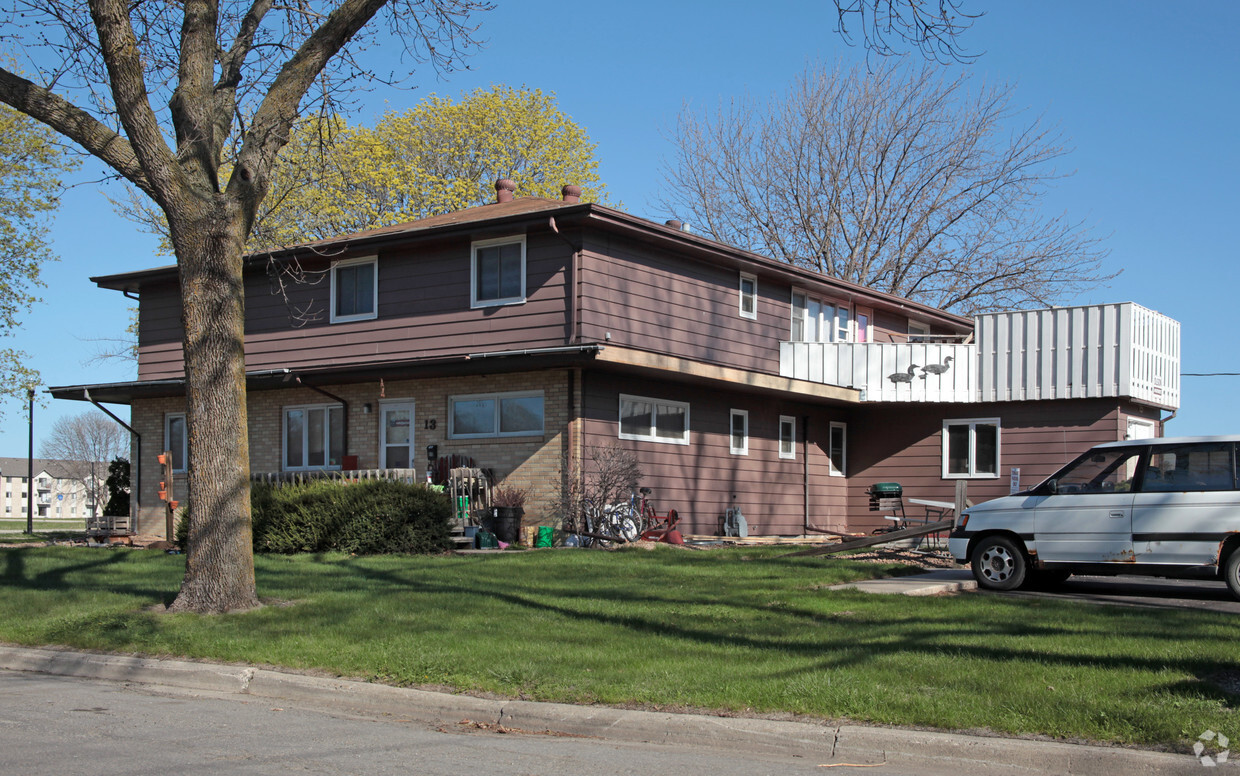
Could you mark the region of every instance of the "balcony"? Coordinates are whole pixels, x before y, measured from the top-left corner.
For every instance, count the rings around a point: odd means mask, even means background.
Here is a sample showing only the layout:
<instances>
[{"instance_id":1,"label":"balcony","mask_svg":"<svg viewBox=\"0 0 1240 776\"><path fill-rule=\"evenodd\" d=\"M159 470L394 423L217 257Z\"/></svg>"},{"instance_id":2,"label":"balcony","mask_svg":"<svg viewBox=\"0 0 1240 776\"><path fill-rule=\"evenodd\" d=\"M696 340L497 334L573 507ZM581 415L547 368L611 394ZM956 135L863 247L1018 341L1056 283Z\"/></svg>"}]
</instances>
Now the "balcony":
<instances>
[{"instance_id":1,"label":"balcony","mask_svg":"<svg viewBox=\"0 0 1240 776\"><path fill-rule=\"evenodd\" d=\"M1081 398L1124 397L1162 408L1175 409L1180 401L1180 361L1179 322L1133 303L1123 303L980 315L975 320L975 342L970 344L904 343L824 343L784 342L780 344L780 376L860 389L863 402L994 402Z\"/></svg>"}]
</instances>

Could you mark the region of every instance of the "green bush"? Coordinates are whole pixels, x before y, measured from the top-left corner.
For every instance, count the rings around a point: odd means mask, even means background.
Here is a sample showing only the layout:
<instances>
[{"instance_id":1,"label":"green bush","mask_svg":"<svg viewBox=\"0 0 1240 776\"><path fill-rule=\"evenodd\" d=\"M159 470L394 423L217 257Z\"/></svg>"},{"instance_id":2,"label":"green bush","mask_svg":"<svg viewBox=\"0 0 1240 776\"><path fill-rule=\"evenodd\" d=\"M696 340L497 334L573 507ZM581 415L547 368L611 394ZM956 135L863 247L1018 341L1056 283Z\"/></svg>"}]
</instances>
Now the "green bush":
<instances>
[{"instance_id":1,"label":"green bush","mask_svg":"<svg viewBox=\"0 0 1240 776\"><path fill-rule=\"evenodd\" d=\"M431 553L451 548L450 532L451 506L447 496L421 485L371 480L347 484L325 480L278 487L255 482L251 488L254 550L258 552L281 553L340 551L356 554ZM186 543L187 509L177 530L177 540L184 547Z\"/></svg>"}]
</instances>

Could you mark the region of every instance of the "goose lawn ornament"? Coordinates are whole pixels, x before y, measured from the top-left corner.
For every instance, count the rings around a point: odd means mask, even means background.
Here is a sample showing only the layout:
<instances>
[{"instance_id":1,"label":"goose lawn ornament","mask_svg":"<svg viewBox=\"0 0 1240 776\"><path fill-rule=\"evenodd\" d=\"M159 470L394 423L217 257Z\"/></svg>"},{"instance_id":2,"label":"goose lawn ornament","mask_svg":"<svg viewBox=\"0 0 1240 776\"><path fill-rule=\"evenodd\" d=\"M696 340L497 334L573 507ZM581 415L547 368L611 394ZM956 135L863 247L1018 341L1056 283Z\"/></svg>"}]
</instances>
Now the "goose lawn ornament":
<instances>
[{"instance_id":1,"label":"goose lawn ornament","mask_svg":"<svg viewBox=\"0 0 1240 776\"><path fill-rule=\"evenodd\" d=\"M954 360L952 356L947 356L942 364L932 364L922 367L921 379L925 379L927 373L937 375L941 375L950 369L950 362Z\"/></svg>"},{"instance_id":2,"label":"goose lawn ornament","mask_svg":"<svg viewBox=\"0 0 1240 776\"><path fill-rule=\"evenodd\" d=\"M889 375L888 379L897 384L902 383L911 383L913 377L916 369L919 368L917 364L912 364L908 367L907 372L899 372Z\"/></svg>"}]
</instances>

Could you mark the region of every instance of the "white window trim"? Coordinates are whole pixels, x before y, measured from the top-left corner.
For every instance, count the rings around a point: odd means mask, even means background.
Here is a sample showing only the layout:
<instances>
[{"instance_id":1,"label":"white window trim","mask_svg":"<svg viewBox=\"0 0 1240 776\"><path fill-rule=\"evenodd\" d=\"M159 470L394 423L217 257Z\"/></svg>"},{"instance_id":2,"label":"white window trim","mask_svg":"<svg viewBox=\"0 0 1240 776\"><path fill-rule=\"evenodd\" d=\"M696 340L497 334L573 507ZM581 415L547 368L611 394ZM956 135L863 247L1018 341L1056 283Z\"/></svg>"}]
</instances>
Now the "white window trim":
<instances>
[{"instance_id":1,"label":"white window trim","mask_svg":"<svg viewBox=\"0 0 1240 776\"><path fill-rule=\"evenodd\" d=\"M527 279L527 267L526 236L522 234L477 241L471 243L470 280L470 291L471 309L518 304L522 304L526 301ZM521 287L519 296L490 300L478 300L478 249L483 248L514 243L519 243L521 251L521 267L520 271Z\"/></svg>"},{"instance_id":2,"label":"white window trim","mask_svg":"<svg viewBox=\"0 0 1240 776\"><path fill-rule=\"evenodd\" d=\"M326 435L324 453L325 459L331 459L331 429L330 410L337 409L344 411L344 405L337 403L320 403L322 404L290 405L281 407L281 459L282 471L332 471L341 470L343 461L337 464L326 463L319 465L289 466L287 445L288 441L288 431L287 424L288 412L292 410L325 410L325 431ZM303 461L307 458L308 425L306 429L307 434L303 434ZM345 450L342 439L341 450Z\"/></svg>"},{"instance_id":3,"label":"white window trim","mask_svg":"<svg viewBox=\"0 0 1240 776\"><path fill-rule=\"evenodd\" d=\"M1002 470L1001 462L1002 430L1000 417L984 418L945 419L942 424L941 457L941 471L943 479L998 479ZM948 430L950 426L960 426L969 425L969 444L968 473L949 473L949 439ZM976 473L976 428L979 424L996 426L995 473Z\"/></svg>"},{"instance_id":4,"label":"white window trim","mask_svg":"<svg viewBox=\"0 0 1240 776\"><path fill-rule=\"evenodd\" d=\"M847 423L833 421L829 423L829 430L827 450L828 456L829 475L839 477L846 476L847 470ZM842 462L842 469L837 469L831 457L831 436L837 427L841 430L843 435L843 443L841 448Z\"/></svg>"},{"instance_id":5,"label":"white window trim","mask_svg":"<svg viewBox=\"0 0 1240 776\"><path fill-rule=\"evenodd\" d=\"M743 272L739 273L738 288L738 312L741 317L753 320L757 320L758 300L758 284L756 275L748 273ZM747 295L744 290L745 280L752 282L752 293ZM745 301L748 297L752 303L752 311L748 312L745 311Z\"/></svg>"},{"instance_id":6,"label":"white window trim","mask_svg":"<svg viewBox=\"0 0 1240 776\"><path fill-rule=\"evenodd\" d=\"M781 415L779 419L778 435L778 453L780 459L791 460L796 460L797 429L797 425L795 416L787 416ZM784 438L783 431L785 423L791 424L791 439L790 452L784 452L783 445Z\"/></svg>"},{"instance_id":7,"label":"white window trim","mask_svg":"<svg viewBox=\"0 0 1240 776\"><path fill-rule=\"evenodd\" d=\"M730 453L734 455L748 455L749 429L749 414L747 410L731 409L729 417L729 421L728 434ZM743 418L743 442L741 447L736 447L733 442L733 426L737 417Z\"/></svg>"},{"instance_id":8,"label":"white window trim","mask_svg":"<svg viewBox=\"0 0 1240 776\"><path fill-rule=\"evenodd\" d=\"M330 291L330 323L339 323L377 319L379 274L377 263L377 256L370 256L333 262L331 266ZM336 293L337 287L337 269L361 265L370 264L374 265L371 312L349 315L337 315Z\"/></svg>"},{"instance_id":9,"label":"white window trim","mask_svg":"<svg viewBox=\"0 0 1240 776\"><path fill-rule=\"evenodd\" d=\"M690 403L664 399L620 393L618 405L618 431L620 439L652 442L666 444L690 445ZM680 407L684 409L685 427L682 438L667 438L656 436L654 427L653 408L649 434L635 434L623 432L623 414L622 407L625 400Z\"/></svg>"},{"instance_id":10,"label":"white window trim","mask_svg":"<svg viewBox=\"0 0 1240 776\"><path fill-rule=\"evenodd\" d=\"M538 437L545 436L546 416L546 403L544 391L533 391L507 392L460 395L451 395L448 401L448 439L474 439L524 437ZM502 399L528 398L537 397L543 399L543 428L536 431L500 432L500 407ZM495 400L492 433L466 434L459 434L455 432L453 404L458 401L474 401L488 399Z\"/></svg>"},{"instance_id":11,"label":"white window trim","mask_svg":"<svg viewBox=\"0 0 1240 776\"><path fill-rule=\"evenodd\" d=\"M852 302L813 292L805 288L793 286L789 298L789 341L830 343L855 341L855 307ZM811 300L818 302L820 306L829 305L835 311L830 320L830 337L824 340L821 335L825 321L820 315L816 326L820 337L815 340L794 340L794 329L793 316L797 310L795 298L797 294L806 297L806 311ZM839 326L839 311L842 307L848 316L848 322L842 331ZM801 324L804 331L805 322Z\"/></svg>"},{"instance_id":12,"label":"white window trim","mask_svg":"<svg viewBox=\"0 0 1240 776\"><path fill-rule=\"evenodd\" d=\"M850 325L853 327L852 342L862 342L861 336L862 331L858 320L860 316L866 316L866 324L864 334L864 343L870 343L874 341L873 337L874 315L873 308L855 305L852 314L852 319Z\"/></svg>"},{"instance_id":13,"label":"white window trim","mask_svg":"<svg viewBox=\"0 0 1240 776\"><path fill-rule=\"evenodd\" d=\"M931 332L929 324L927 323L910 319L907 328L907 340L910 342L918 342L923 341L921 338L929 337Z\"/></svg>"},{"instance_id":14,"label":"white window trim","mask_svg":"<svg viewBox=\"0 0 1240 776\"><path fill-rule=\"evenodd\" d=\"M164 424L164 444L161 451L167 451L171 452L170 441L171 434L170 433L171 421L175 418L180 418L184 425L182 457L181 459L185 464L185 468L173 469L173 474L183 474L187 472L189 458L188 455L188 427L187 414L183 412L177 413L165 413Z\"/></svg>"}]
</instances>

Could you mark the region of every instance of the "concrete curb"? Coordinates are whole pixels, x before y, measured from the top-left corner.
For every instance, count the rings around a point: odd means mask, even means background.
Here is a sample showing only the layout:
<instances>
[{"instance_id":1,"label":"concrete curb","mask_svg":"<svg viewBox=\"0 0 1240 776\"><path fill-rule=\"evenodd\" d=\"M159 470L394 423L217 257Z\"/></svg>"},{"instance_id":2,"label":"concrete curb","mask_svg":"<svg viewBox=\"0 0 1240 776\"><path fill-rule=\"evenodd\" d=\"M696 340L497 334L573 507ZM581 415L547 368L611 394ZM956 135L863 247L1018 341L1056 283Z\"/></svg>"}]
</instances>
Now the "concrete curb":
<instances>
[{"instance_id":1,"label":"concrete curb","mask_svg":"<svg viewBox=\"0 0 1240 776\"><path fill-rule=\"evenodd\" d=\"M927 596L976 590L978 585L968 570L952 569L945 569L914 575L863 580L831 586L832 590L853 589L863 592L885 594L900 594L908 596Z\"/></svg>"},{"instance_id":2,"label":"concrete curb","mask_svg":"<svg viewBox=\"0 0 1240 776\"><path fill-rule=\"evenodd\" d=\"M433 725L454 725L464 720L534 732L546 731L612 740L671 745L686 745L783 755L800 754L827 762L916 766L934 763L968 772L1033 776L1044 774L1079 774L1093 776L1138 776L1145 774L1200 773L1201 765L1191 756L1072 744L852 725L832 726L810 723L626 710L606 707L484 699L339 679L308 676L242 666L5 646L0 645L0 669L248 696L319 706L326 702L365 714L388 715Z\"/></svg>"}]
</instances>

